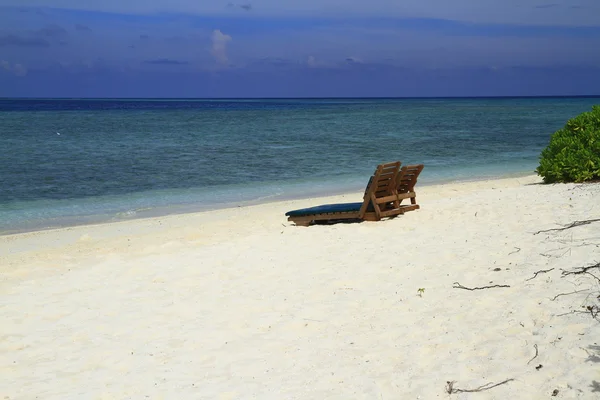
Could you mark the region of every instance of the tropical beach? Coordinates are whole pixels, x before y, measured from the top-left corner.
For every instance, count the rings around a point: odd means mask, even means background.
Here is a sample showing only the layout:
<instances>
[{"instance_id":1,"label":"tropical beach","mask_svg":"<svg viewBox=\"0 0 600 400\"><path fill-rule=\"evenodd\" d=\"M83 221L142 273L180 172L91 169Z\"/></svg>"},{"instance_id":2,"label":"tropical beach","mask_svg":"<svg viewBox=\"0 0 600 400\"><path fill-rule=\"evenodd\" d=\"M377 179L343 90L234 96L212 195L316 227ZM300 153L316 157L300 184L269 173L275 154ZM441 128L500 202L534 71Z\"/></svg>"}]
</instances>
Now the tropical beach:
<instances>
[{"instance_id":1,"label":"tropical beach","mask_svg":"<svg viewBox=\"0 0 600 400\"><path fill-rule=\"evenodd\" d=\"M0 393L6 399L37 398L192 398L215 399L250 398L340 399L441 398L595 398L600 395L598 323L585 307L597 302L598 282L586 274L568 274L598 262L599 250L598 222L557 230L574 222L599 217L599 184L542 185L539 177L532 176L416 187L420 209L385 221L297 227L285 220L285 211L318 204L357 201L362 193L332 197L285 201L196 213L0 236L2 355Z\"/></svg>"},{"instance_id":2,"label":"tropical beach","mask_svg":"<svg viewBox=\"0 0 600 400\"><path fill-rule=\"evenodd\" d=\"M600 51L600 2L596 1L390 0L271 0L209 1L187 0L1 0L0 11L0 400L200 399L263 400L600 399Z\"/></svg>"}]
</instances>

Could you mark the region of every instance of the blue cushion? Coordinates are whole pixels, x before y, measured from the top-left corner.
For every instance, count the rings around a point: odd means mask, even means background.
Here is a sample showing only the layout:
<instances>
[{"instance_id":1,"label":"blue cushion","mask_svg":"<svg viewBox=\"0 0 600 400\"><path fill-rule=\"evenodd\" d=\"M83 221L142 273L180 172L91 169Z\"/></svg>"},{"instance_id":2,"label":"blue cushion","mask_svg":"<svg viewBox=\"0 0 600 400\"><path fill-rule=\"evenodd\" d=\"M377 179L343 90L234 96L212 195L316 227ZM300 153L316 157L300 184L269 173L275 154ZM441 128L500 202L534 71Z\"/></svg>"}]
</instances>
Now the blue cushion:
<instances>
[{"instance_id":1,"label":"blue cushion","mask_svg":"<svg viewBox=\"0 0 600 400\"><path fill-rule=\"evenodd\" d=\"M285 214L287 216L292 216L296 217L312 215L316 214L329 213L354 212L358 212L363 204L361 201L356 203L349 203L331 204L323 205L302 209L290 211Z\"/></svg>"}]
</instances>

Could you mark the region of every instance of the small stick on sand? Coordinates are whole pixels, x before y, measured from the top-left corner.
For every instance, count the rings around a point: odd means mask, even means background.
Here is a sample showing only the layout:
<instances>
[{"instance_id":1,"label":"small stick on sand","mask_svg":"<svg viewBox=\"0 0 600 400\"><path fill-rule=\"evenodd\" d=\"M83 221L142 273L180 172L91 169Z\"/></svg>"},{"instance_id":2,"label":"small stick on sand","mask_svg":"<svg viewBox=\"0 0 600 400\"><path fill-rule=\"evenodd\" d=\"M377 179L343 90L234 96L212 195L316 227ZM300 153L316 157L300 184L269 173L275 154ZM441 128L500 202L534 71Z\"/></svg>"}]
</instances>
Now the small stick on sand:
<instances>
[{"instance_id":1,"label":"small stick on sand","mask_svg":"<svg viewBox=\"0 0 600 400\"><path fill-rule=\"evenodd\" d=\"M545 270L541 270L534 273L534 276L528 279L525 280L528 281L533 279L536 278L538 274L542 273L546 273L551 271L555 269L556 268L550 268L552 269Z\"/></svg>"},{"instance_id":2,"label":"small stick on sand","mask_svg":"<svg viewBox=\"0 0 600 400\"><path fill-rule=\"evenodd\" d=\"M586 267L580 267L580 269L572 271L564 271L562 272L562 276L574 275L588 273L589 270L595 268L600 268L600 262Z\"/></svg>"},{"instance_id":3,"label":"small stick on sand","mask_svg":"<svg viewBox=\"0 0 600 400\"><path fill-rule=\"evenodd\" d=\"M454 282L453 287L454 288L458 288L467 290L471 291L478 290L501 287L499 288L507 287L511 287L508 285L495 285L479 287L469 288L464 286L457 282Z\"/></svg>"},{"instance_id":4,"label":"small stick on sand","mask_svg":"<svg viewBox=\"0 0 600 400\"><path fill-rule=\"evenodd\" d=\"M553 301L555 301L558 297L568 295L574 294L587 291L587 289L583 290L580 290L572 292L566 293L562 293L558 294L551 299Z\"/></svg>"},{"instance_id":5,"label":"small stick on sand","mask_svg":"<svg viewBox=\"0 0 600 400\"><path fill-rule=\"evenodd\" d=\"M495 384L491 382L474 389L462 389L453 387L456 381L447 381L446 390L448 394L462 393L473 392L482 392L507 383L515 379L507 379L503 381Z\"/></svg>"},{"instance_id":6,"label":"small stick on sand","mask_svg":"<svg viewBox=\"0 0 600 400\"><path fill-rule=\"evenodd\" d=\"M516 249L518 249L514 251L509 253L508 255L515 254L513 253L517 253L522 250L520 249L522 248L517 247L513 247Z\"/></svg>"},{"instance_id":7,"label":"small stick on sand","mask_svg":"<svg viewBox=\"0 0 600 400\"><path fill-rule=\"evenodd\" d=\"M540 230L540 231L534 233L534 235L536 235L540 233L554 231L561 231L579 226L586 225L591 223L600 221L600 218L596 219L593 219L580 221L576 221L568 225L566 225L561 228L556 228L544 230Z\"/></svg>"},{"instance_id":8,"label":"small stick on sand","mask_svg":"<svg viewBox=\"0 0 600 400\"><path fill-rule=\"evenodd\" d=\"M538 357L538 348L537 344L534 344L535 352L535 353L534 357L529 360L527 364L529 365L531 361L532 361L536 358Z\"/></svg>"}]
</instances>

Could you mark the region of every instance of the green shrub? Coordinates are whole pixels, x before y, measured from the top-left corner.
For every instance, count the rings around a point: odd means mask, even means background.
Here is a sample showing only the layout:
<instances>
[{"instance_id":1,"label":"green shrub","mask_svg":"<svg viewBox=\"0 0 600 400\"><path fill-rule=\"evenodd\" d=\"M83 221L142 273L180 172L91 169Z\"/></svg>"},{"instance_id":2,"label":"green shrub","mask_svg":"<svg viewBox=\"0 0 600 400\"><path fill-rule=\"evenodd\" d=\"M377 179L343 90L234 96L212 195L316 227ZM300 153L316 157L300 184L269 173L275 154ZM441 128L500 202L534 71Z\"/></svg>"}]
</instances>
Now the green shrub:
<instances>
[{"instance_id":1,"label":"green shrub","mask_svg":"<svg viewBox=\"0 0 600 400\"><path fill-rule=\"evenodd\" d=\"M545 183L566 182L581 182L600 179L600 106L592 106L592 111L583 113L569 120L563 128L554 133L551 137L549 145L542 152L540 158L540 164L536 170Z\"/></svg>"}]
</instances>

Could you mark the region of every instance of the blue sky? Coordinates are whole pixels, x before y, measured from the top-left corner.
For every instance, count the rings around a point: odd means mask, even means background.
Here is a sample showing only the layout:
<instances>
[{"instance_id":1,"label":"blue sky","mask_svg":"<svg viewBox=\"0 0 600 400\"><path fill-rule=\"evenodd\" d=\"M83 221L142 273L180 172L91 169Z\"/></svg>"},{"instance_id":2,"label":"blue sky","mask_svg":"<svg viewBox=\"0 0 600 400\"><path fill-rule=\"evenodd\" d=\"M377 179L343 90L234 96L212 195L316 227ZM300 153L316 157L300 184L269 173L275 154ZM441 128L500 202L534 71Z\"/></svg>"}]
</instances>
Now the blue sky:
<instances>
[{"instance_id":1,"label":"blue sky","mask_svg":"<svg viewBox=\"0 0 600 400\"><path fill-rule=\"evenodd\" d=\"M284 97L307 96L475 96L516 95L587 95L600 93L600 2L596 0L452 0L250 0L246 1L188 0L0 0L0 97Z\"/></svg>"}]
</instances>

